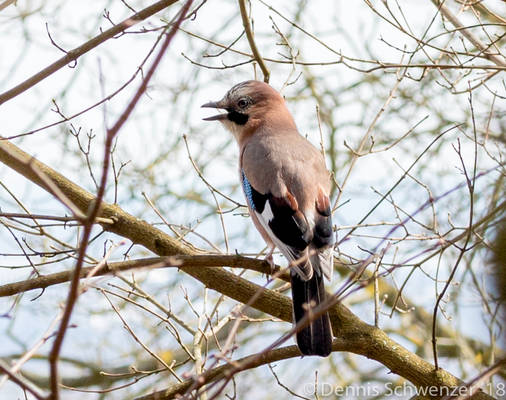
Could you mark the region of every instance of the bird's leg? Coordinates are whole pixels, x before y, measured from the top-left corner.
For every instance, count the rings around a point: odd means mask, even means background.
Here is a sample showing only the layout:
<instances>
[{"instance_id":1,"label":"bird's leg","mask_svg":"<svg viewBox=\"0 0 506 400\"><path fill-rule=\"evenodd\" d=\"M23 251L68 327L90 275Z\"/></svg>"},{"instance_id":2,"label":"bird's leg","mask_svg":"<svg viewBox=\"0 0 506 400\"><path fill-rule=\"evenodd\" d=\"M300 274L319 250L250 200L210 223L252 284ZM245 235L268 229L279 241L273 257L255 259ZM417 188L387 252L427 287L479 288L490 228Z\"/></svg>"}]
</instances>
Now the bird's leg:
<instances>
[{"instance_id":1,"label":"bird's leg","mask_svg":"<svg viewBox=\"0 0 506 400\"><path fill-rule=\"evenodd\" d=\"M270 245L269 247L269 251L264 260L268 262L270 267L270 275L272 275L274 273L275 269L275 265L273 259L273 253L275 249L275 247L274 245Z\"/></svg>"}]
</instances>

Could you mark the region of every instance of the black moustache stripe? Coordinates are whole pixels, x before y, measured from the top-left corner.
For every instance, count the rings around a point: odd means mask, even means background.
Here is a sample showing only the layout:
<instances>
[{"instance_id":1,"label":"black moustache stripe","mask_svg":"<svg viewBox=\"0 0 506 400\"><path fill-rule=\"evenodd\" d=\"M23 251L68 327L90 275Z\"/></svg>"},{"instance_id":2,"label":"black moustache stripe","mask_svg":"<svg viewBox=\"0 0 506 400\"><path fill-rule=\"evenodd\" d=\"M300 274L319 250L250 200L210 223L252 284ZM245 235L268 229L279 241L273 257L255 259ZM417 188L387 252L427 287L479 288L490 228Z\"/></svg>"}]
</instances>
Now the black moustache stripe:
<instances>
[{"instance_id":1,"label":"black moustache stripe","mask_svg":"<svg viewBox=\"0 0 506 400\"><path fill-rule=\"evenodd\" d=\"M247 122L249 118L250 117L246 114L243 114L236 111L230 111L227 116L228 119L233 122L239 125L245 125Z\"/></svg>"}]
</instances>

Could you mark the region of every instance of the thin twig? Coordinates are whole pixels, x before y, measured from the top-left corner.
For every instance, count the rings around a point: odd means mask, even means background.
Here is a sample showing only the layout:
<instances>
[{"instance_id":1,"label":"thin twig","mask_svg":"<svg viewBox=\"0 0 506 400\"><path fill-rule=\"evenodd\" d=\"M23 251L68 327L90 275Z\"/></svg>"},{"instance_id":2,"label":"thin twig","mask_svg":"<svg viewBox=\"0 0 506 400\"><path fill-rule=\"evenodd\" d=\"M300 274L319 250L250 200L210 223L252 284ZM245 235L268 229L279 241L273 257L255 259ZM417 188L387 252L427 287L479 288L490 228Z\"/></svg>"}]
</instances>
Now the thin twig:
<instances>
[{"instance_id":1,"label":"thin twig","mask_svg":"<svg viewBox=\"0 0 506 400\"><path fill-rule=\"evenodd\" d=\"M270 72L266 65L264 60L261 55L257 47L252 31L250 22L250 18L248 16L246 8L246 0L239 0L240 11L243 24L250 47L252 51L253 55L259 66L262 71L264 78L264 82L268 83L270 76Z\"/></svg>"},{"instance_id":2,"label":"thin twig","mask_svg":"<svg viewBox=\"0 0 506 400\"><path fill-rule=\"evenodd\" d=\"M176 2L178 0L160 0L128 18L78 47L67 52L66 55L47 67L43 69L31 77L6 92L0 94L0 105L22 93L40 82L57 71L104 42L112 38L118 34Z\"/></svg>"},{"instance_id":3,"label":"thin twig","mask_svg":"<svg viewBox=\"0 0 506 400\"><path fill-rule=\"evenodd\" d=\"M38 388L35 387L35 385L23 377L15 374L10 371L10 367L6 364L0 358L0 371L6 374L12 382L16 383L19 386L24 390L32 394L36 399L40 400L44 400L47 398L42 394L40 393Z\"/></svg>"},{"instance_id":4,"label":"thin twig","mask_svg":"<svg viewBox=\"0 0 506 400\"><path fill-rule=\"evenodd\" d=\"M99 214L103 197L104 197L109 169L110 161L110 154L113 140L132 112L146 89L159 64L185 16L193 0L188 0L182 8L179 17L167 35L153 63L134 96L124 111L120 116L112 128L108 129L104 149L101 180L97 195L92 207L88 213L84 227L79 249L78 257L71 282L62 321L59 328L49 356L50 368L50 378L51 400L59 400L58 381L58 361L63 342L73 310L79 294L79 290L80 275L89 239L95 219Z\"/></svg>"}]
</instances>

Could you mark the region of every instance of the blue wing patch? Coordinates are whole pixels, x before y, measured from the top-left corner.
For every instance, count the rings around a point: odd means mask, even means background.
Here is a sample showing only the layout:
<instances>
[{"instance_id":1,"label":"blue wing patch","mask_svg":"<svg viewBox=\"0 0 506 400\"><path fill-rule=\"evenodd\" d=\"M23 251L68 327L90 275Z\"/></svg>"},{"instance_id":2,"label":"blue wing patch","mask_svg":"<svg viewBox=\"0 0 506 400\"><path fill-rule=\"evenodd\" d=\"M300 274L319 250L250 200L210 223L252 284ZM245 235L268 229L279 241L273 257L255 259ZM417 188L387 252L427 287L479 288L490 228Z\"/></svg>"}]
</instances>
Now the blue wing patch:
<instances>
[{"instance_id":1,"label":"blue wing patch","mask_svg":"<svg viewBox=\"0 0 506 400\"><path fill-rule=\"evenodd\" d=\"M252 189L251 185L245 175L244 171L242 169L241 171L241 180L244 193L245 193L246 199L248 203L253 210L255 210L255 204L253 200L253 196Z\"/></svg>"},{"instance_id":2,"label":"blue wing patch","mask_svg":"<svg viewBox=\"0 0 506 400\"><path fill-rule=\"evenodd\" d=\"M241 179L243 190L249 206L255 211L261 214L263 213L267 200L272 196L269 194L262 194L253 188L246 176L243 170L241 170Z\"/></svg>"}]
</instances>

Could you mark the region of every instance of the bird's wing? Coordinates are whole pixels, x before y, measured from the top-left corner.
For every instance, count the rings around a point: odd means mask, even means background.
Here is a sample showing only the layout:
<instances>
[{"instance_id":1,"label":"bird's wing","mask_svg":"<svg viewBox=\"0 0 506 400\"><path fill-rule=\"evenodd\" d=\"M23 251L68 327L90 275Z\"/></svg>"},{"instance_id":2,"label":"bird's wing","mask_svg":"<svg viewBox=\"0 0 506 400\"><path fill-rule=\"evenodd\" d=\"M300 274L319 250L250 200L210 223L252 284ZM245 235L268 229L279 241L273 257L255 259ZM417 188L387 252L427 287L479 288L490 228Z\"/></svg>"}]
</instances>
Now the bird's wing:
<instances>
[{"instance_id":1,"label":"bird's wing","mask_svg":"<svg viewBox=\"0 0 506 400\"><path fill-rule=\"evenodd\" d=\"M332 246L333 242L330 202L328 195L330 187L329 176L322 156L314 147L298 134L291 136L277 136L261 137L248 143L241 153L241 178L245 194L250 208L272 241L289 260L296 264L294 268L300 275L302 279L309 279L312 275L313 269L329 278L332 267L327 249ZM318 256L321 262L306 262L314 256Z\"/></svg>"},{"instance_id":2,"label":"bird's wing","mask_svg":"<svg viewBox=\"0 0 506 400\"><path fill-rule=\"evenodd\" d=\"M317 190L317 194L315 204L314 222L313 239L310 248L310 254L317 253L311 259L311 263L316 270L323 272L323 273L329 281L332 279L333 265L333 250L334 238L332 228L332 221L330 201L329 196L320 185Z\"/></svg>"},{"instance_id":3,"label":"bird's wing","mask_svg":"<svg viewBox=\"0 0 506 400\"><path fill-rule=\"evenodd\" d=\"M254 188L250 182L243 169L241 169L241 177L242 185L248 205L257 218L260 224L272 241L293 265L293 269L305 280L312 278L313 270L307 256L307 248L313 237L312 229L303 213L298 209L298 205L294 196L288 190L284 196L276 197L271 192L261 193Z\"/></svg>"}]
</instances>

